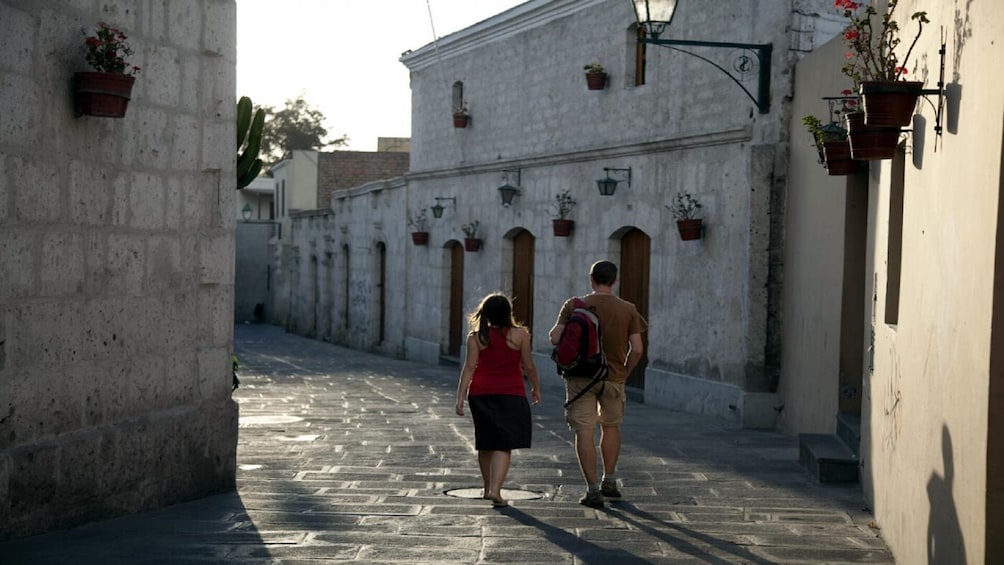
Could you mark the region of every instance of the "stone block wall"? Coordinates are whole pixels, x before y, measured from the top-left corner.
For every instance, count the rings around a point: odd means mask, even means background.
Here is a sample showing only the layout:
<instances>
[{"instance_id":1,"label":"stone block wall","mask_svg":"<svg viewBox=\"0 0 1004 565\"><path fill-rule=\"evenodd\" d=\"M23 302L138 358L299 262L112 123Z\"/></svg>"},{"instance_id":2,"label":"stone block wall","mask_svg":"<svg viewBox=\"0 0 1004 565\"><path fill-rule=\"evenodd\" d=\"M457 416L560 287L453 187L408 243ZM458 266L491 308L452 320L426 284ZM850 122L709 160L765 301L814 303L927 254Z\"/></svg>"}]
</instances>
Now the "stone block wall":
<instances>
[{"instance_id":1,"label":"stone block wall","mask_svg":"<svg viewBox=\"0 0 1004 565\"><path fill-rule=\"evenodd\" d=\"M683 380L697 380L708 397L699 410L733 418L739 392L766 391L776 384L784 214L791 66L822 32L803 33L792 26L833 8L827 0L805 0L757 6L738 0L681 6L671 35L680 38L773 44L770 112L763 115L730 79L706 63L666 49L650 46L646 85L633 84L633 17L629 3L618 0L535 0L444 38L436 45L409 53L401 59L411 71L413 120L411 164L400 191L373 184L335 192L326 226L305 217L295 229L298 249L329 238L336 275L329 290L292 277L278 302L307 291L334 295L331 319L349 330L332 338L347 345L432 361L448 349L451 275L460 271L463 287L461 309L469 312L487 292L513 292L515 235L532 235L532 328L535 351L549 352L547 333L562 302L570 295L589 292L587 272L591 262L605 258L620 262L623 234L641 232L647 240L649 321L646 402L675 409ZM688 191L703 203L704 237L697 242L681 242L668 205L678 191ZM439 197L446 206L442 218L429 217L429 244L415 247L408 237L406 211L432 207ZM577 223L570 238L553 236L550 211L557 193L567 189L577 204L569 217ZM387 249L389 273L386 309L374 308L375 251L380 243ZM458 265L448 248L465 238L460 226L478 220L484 245L478 253L464 253ZM614 196L600 196L595 185L606 167L632 168L632 183L622 182ZM450 85L460 82L472 117L467 129L452 126ZM605 90L587 91L582 65L594 61L604 65L611 77ZM501 207L498 189L518 169L521 192L509 208ZM381 310L390 331L382 342L374 337L374 324ZM299 323L295 314L282 322L289 328ZM645 274L621 272L623 280Z\"/></svg>"},{"instance_id":2,"label":"stone block wall","mask_svg":"<svg viewBox=\"0 0 1004 565\"><path fill-rule=\"evenodd\" d=\"M0 538L23 536L124 513L143 510L234 488L238 408L230 398L233 299L234 213L235 4L231 1L194 0L186 2L27 2L0 0L0 37L7 38L4 58L0 59L0 295ZM73 72L85 70L83 39L100 20L123 29L135 52L129 61L141 67L125 118L75 117L71 91Z\"/></svg>"}]
</instances>

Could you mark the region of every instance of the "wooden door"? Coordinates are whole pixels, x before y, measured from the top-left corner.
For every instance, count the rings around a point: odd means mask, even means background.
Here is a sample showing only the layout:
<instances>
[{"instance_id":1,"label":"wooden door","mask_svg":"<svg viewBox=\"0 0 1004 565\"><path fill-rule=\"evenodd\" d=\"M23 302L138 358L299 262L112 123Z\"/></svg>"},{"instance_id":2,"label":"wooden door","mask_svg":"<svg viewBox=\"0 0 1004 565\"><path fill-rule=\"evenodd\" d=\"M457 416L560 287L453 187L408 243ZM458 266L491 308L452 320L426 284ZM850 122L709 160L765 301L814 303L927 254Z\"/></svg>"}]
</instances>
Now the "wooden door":
<instances>
[{"instance_id":1,"label":"wooden door","mask_svg":"<svg viewBox=\"0 0 1004 565\"><path fill-rule=\"evenodd\" d=\"M463 291L464 247L458 242L454 241L449 244L450 258L450 285L449 308L449 333L448 354L453 357L459 357L463 339L464 322Z\"/></svg>"},{"instance_id":2,"label":"wooden door","mask_svg":"<svg viewBox=\"0 0 1004 565\"><path fill-rule=\"evenodd\" d=\"M528 230L521 230L513 240L513 270L512 274L513 312L515 320L519 323L524 325L532 330L533 324L533 302L534 290L533 286L535 247L535 238Z\"/></svg>"},{"instance_id":3,"label":"wooden door","mask_svg":"<svg viewBox=\"0 0 1004 565\"><path fill-rule=\"evenodd\" d=\"M386 336L386 279L387 275L386 264L386 248L385 243L381 242L377 244L379 257L378 274L378 310L379 314L378 331L378 343L384 343Z\"/></svg>"},{"instance_id":4,"label":"wooden door","mask_svg":"<svg viewBox=\"0 0 1004 565\"><path fill-rule=\"evenodd\" d=\"M650 239L643 231L636 229L631 229L623 237L621 241L621 263L619 273L619 294L621 298L634 304L643 318L648 320L649 296L650 248ZM642 333L644 351L642 359L628 378L627 386L644 389L645 379L645 371L648 361L648 331Z\"/></svg>"}]
</instances>

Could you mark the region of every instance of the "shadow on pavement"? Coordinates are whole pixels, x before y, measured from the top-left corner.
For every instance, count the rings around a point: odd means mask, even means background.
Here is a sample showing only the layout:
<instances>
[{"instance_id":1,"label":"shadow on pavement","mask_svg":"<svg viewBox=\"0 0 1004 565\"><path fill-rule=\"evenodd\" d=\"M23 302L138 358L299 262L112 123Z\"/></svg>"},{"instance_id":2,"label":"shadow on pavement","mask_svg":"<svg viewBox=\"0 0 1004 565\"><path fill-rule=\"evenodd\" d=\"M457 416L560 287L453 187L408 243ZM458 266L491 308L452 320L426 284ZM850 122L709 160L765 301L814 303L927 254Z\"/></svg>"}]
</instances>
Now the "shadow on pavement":
<instances>
[{"instance_id":1,"label":"shadow on pavement","mask_svg":"<svg viewBox=\"0 0 1004 565\"><path fill-rule=\"evenodd\" d=\"M732 554L753 563L763 562L763 558L755 555L747 550L730 543L706 534L700 533L676 523L665 521L627 502L616 502L607 506L604 511L608 514L617 518L662 541L683 553L703 558L708 563L728 565L736 561L726 560L708 555L708 550L690 542L686 538L696 539L710 547ZM658 528L663 528L675 530L681 534L678 538ZM658 527L647 524L641 520L656 523Z\"/></svg>"},{"instance_id":2,"label":"shadow on pavement","mask_svg":"<svg viewBox=\"0 0 1004 565\"><path fill-rule=\"evenodd\" d=\"M0 562L4 565L86 565L212 562L227 562L229 554L238 546L262 546L264 542L251 521L243 522L246 512L239 493L234 491L160 509L97 522L74 528L0 543Z\"/></svg>"},{"instance_id":3,"label":"shadow on pavement","mask_svg":"<svg viewBox=\"0 0 1004 565\"><path fill-rule=\"evenodd\" d=\"M592 543L562 529L542 521L516 508L510 506L499 510L499 512L527 526L535 528L544 534L546 539L576 557L577 563L594 564L646 564L651 563L650 559L635 555L623 549L608 549Z\"/></svg>"}]
</instances>

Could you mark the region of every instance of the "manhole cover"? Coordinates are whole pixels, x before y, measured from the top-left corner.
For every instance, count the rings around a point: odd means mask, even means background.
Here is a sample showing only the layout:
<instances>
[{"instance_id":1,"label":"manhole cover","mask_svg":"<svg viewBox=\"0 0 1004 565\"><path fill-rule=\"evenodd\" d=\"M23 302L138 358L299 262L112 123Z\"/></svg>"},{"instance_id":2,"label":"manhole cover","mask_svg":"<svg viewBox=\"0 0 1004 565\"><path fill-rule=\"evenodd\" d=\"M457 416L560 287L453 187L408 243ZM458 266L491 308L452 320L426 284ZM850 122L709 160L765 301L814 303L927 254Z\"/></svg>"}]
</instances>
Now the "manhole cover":
<instances>
[{"instance_id":1,"label":"manhole cover","mask_svg":"<svg viewBox=\"0 0 1004 565\"><path fill-rule=\"evenodd\" d=\"M544 498L544 493L526 490L515 490L502 488L501 493L502 498L509 500L532 500ZM483 488L477 488L461 488L444 491L444 494L454 497L472 499L482 499Z\"/></svg>"},{"instance_id":2,"label":"manhole cover","mask_svg":"<svg viewBox=\"0 0 1004 565\"><path fill-rule=\"evenodd\" d=\"M300 417L284 415L269 415L267 416L248 416L239 418L239 424L244 425L266 425L283 424L296 422L304 420Z\"/></svg>"}]
</instances>

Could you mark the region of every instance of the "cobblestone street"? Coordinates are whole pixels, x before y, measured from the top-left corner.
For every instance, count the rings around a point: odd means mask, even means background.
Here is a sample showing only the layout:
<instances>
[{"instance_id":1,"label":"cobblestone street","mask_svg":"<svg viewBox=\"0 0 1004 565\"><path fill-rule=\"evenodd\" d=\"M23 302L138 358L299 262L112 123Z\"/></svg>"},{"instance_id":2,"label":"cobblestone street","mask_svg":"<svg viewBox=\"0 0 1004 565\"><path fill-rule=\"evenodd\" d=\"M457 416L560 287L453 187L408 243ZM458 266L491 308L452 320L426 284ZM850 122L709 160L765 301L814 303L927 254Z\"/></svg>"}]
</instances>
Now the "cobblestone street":
<instances>
[{"instance_id":1,"label":"cobblestone street","mask_svg":"<svg viewBox=\"0 0 1004 565\"><path fill-rule=\"evenodd\" d=\"M457 417L453 410L458 368L423 365L375 356L293 336L269 325L238 325L234 331L242 385L233 395L240 403L237 492L66 531L0 544L1 563L326 563L344 561L365 563L893 563L856 485L820 485L798 464L797 440L770 432L743 430L722 421L666 411L636 403L628 404L619 469L624 499L598 511L578 504L583 488L569 433L562 418L562 385L551 364L538 360L543 386L543 403L534 409L534 448L515 452L506 487L512 506L495 510L485 500L448 495L446 491L481 494L470 417Z\"/></svg>"}]
</instances>

